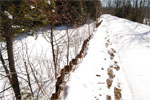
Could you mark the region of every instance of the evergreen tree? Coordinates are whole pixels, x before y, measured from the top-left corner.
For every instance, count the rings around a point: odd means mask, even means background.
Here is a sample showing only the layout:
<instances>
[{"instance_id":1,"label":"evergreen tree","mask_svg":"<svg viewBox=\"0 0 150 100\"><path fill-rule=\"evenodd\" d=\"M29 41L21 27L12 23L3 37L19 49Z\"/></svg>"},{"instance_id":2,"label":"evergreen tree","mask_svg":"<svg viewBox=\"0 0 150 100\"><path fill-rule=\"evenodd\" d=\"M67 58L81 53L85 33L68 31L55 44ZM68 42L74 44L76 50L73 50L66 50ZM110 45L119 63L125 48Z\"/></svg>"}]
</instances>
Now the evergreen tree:
<instances>
[{"instance_id":1,"label":"evergreen tree","mask_svg":"<svg viewBox=\"0 0 150 100\"><path fill-rule=\"evenodd\" d=\"M72 25L74 24L81 25L86 23L87 19L88 16L90 20L91 19L96 20L96 17L97 19L100 15L101 4L100 0L67 0L69 1L63 0L59 0L54 3L56 3L56 7L58 7L58 14L60 15L58 19L62 20L58 22L61 22L61 24L68 24Z\"/></svg>"},{"instance_id":2,"label":"evergreen tree","mask_svg":"<svg viewBox=\"0 0 150 100\"><path fill-rule=\"evenodd\" d=\"M0 1L0 33L1 41L3 41L6 43L8 60L9 63L8 66L3 63L3 67L4 67L5 71L8 76L9 81L13 89L15 96L17 100L21 100L21 90L20 90L18 77L15 65L15 62L13 50L13 41L15 37L23 33L28 32L32 30L33 31L39 27L48 24L47 21L48 20L46 15L44 11L43 13L42 7L45 7L47 3L43 1L44 2L38 2L27 0L21 0L3 1L4 0ZM3 58L1 53L1 61L3 62Z\"/></svg>"}]
</instances>

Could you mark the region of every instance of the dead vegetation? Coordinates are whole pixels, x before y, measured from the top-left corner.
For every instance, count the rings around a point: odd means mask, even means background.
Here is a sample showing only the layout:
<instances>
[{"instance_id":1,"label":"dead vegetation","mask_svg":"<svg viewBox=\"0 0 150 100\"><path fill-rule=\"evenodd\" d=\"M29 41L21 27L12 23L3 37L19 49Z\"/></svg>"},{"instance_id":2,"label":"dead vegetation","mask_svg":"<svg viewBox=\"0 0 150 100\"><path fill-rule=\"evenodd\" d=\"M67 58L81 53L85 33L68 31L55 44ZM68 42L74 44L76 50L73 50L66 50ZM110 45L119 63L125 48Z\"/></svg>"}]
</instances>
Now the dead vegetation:
<instances>
[{"instance_id":1,"label":"dead vegetation","mask_svg":"<svg viewBox=\"0 0 150 100\"><path fill-rule=\"evenodd\" d=\"M80 52L75 58L76 59L72 59L69 63L70 64L63 67L65 68L61 69L60 74L61 75L57 78L56 87L56 92L52 94L51 99L52 100L60 100L60 94L61 92L64 88L66 83L65 80L64 81L66 75L70 73L71 70L72 72L73 66L74 66L78 64L78 60L82 57L83 57L83 54L85 54L87 45L89 41L91 38L91 36L88 37L90 38L88 38L84 41Z\"/></svg>"},{"instance_id":2,"label":"dead vegetation","mask_svg":"<svg viewBox=\"0 0 150 100\"><path fill-rule=\"evenodd\" d=\"M104 20L101 21L97 23L96 24L96 28L100 26L103 21Z\"/></svg>"}]
</instances>

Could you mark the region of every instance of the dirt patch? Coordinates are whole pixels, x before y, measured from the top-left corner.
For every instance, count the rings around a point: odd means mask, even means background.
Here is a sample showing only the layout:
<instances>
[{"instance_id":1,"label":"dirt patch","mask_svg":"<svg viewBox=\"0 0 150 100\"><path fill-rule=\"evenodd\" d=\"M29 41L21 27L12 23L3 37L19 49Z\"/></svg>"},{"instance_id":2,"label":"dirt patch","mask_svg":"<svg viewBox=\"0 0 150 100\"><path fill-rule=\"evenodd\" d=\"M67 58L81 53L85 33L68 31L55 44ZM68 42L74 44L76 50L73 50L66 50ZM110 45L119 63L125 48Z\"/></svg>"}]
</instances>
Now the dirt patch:
<instances>
[{"instance_id":1,"label":"dirt patch","mask_svg":"<svg viewBox=\"0 0 150 100\"><path fill-rule=\"evenodd\" d=\"M114 70L119 71L120 70L120 66L119 66L117 61L114 61L115 53L116 55L116 50L112 48L108 50L108 53L110 57L110 60L113 61L113 64L109 66L108 70L107 68L107 73L109 78L106 80L108 90L109 89L111 88L112 89L114 93L115 100L120 100L121 98L121 89L117 88L118 87L120 87L120 85L116 87L115 86L113 90L113 88L110 87L112 87L112 84L115 78L114 79L115 76L113 72ZM106 39L106 43L105 46L106 44L106 48L111 44L110 40L106 38L107 40ZM106 98L106 100L112 100L111 96L107 95Z\"/></svg>"},{"instance_id":2,"label":"dirt patch","mask_svg":"<svg viewBox=\"0 0 150 100\"><path fill-rule=\"evenodd\" d=\"M114 64L118 64L118 62L116 61L114 61Z\"/></svg>"},{"instance_id":3,"label":"dirt patch","mask_svg":"<svg viewBox=\"0 0 150 100\"><path fill-rule=\"evenodd\" d=\"M116 49L115 51L112 47L111 50L113 53L116 53Z\"/></svg>"},{"instance_id":4,"label":"dirt patch","mask_svg":"<svg viewBox=\"0 0 150 100\"><path fill-rule=\"evenodd\" d=\"M109 67L107 71L109 72L107 72L110 79L112 79L116 76L113 74L113 70L110 68Z\"/></svg>"},{"instance_id":5,"label":"dirt patch","mask_svg":"<svg viewBox=\"0 0 150 100\"><path fill-rule=\"evenodd\" d=\"M120 70L120 68L117 64L114 68L115 69L118 71Z\"/></svg>"},{"instance_id":6,"label":"dirt patch","mask_svg":"<svg viewBox=\"0 0 150 100\"><path fill-rule=\"evenodd\" d=\"M107 79L106 81L107 85L107 88L111 89L109 88L112 86L113 80L111 79Z\"/></svg>"},{"instance_id":7,"label":"dirt patch","mask_svg":"<svg viewBox=\"0 0 150 100\"><path fill-rule=\"evenodd\" d=\"M115 100L120 100L121 98L121 89L115 87L114 90Z\"/></svg>"},{"instance_id":8,"label":"dirt patch","mask_svg":"<svg viewBox=\"0 0 150 100\"><path fill-rule=\"evenodd\" d=\"M107 47L110 45L107 43L104 45Z\"/></svg>"},{"instance_id":9,"label":"dirt patch","mask_svg":"<svg viewBox=\"0 0 150 100\"><path fill-rule=\"evenodd\" d=\"M107 95L106 98L106 100L112 100L111 96Z\"/></svg>"},{"instance_id":10,"label":"dirt patch","mask_svg":"<svg viewBox=\"0 0 150 100\"><path fill-rule=\"evenodd\" d=\"M98 84L105 84L105 82L98 82Z\"/></svg>"},{"instance_id":11,"label":"dirt patch","mask_svg":"<svg viewBox=\"0 0 150 100\"><path fill-rule=\"evenodd\" d=\"M113 58L114 60L114 55L115 57L114 53L110 52L108 52L110 56L111 61Z\"/></svg>"},{"instance_id":12,"label":"dirt patch","mask_svg":"<svg viewBox=\"0 0 150 100\"><path fill-rule=\"evenodd\" d=\"M95 76L100 77L102 76L97 74L97 75Z\"/></svg>"}]
</instances>

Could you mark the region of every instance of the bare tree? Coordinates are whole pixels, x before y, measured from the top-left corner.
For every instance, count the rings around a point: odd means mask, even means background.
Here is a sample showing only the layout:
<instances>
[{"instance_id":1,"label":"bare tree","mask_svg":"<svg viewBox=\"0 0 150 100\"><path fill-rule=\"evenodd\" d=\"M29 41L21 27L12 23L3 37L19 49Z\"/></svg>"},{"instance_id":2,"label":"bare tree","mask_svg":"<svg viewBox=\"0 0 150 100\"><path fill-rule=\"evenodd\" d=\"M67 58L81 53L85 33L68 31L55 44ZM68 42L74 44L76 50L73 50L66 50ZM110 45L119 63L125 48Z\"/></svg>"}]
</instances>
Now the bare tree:
<instances>
[{"instance_id":1,"label":"bare tree","mask_svg":"<svg viewBox=\"0 0 150 100\"><path fill-rule=\"evenodd\" d=\"M9 68L10 72L9 73L11 78L9 79L11 79L10 83L14 91L16 98L17 99L21 99L21 95L20 90L18 78L15 66L14 56L13 51L13 40L9 27L8 23L5 23L4 26L5 34L4 38L5 36L7 51L9 64ZM6 72L8 73L7 70Z\"/></svg>"}]
</instances>

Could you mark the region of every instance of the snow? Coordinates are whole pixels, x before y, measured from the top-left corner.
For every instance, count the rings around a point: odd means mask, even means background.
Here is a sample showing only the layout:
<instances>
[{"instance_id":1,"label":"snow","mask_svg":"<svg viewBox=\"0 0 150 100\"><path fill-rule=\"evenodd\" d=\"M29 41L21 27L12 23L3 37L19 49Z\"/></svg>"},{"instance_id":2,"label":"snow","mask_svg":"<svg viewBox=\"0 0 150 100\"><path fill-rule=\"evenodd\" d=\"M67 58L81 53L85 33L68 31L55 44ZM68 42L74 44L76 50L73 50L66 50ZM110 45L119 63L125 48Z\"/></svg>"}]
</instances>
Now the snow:
<instances>
[{"instance_id":1,"label":"snow","mask_svg":"<svg viewBox=\"0 0 150 100\"><path fill-rule=\"evenodd\" d=\"M13 19L13 17L8 11L4 11L4 12L8 17L9 19Z\"/></svg>"},{"instance_id":2,"label":"snow","mask_svg":"<svg viewBox=\"0 0 150 100\"><path fill-rule=\"evenodd\" d=\"M143 23L147 25L150 25L150 19L148 18L144 18Z\"/></svg>"},{"instance_id":3,"label":"snow","mask_svg":"<svg viewBox=\"0 0 150 100\"><path fill-rule=\"evenodd\" d=\"M51 2L50 0L49 0L47 2L50 6Z\"/></svg>"},{"instance_id":4,"label":"snow","mask_svg":"<svg viewBox=\"0 0 150 100\"><path fill-rule=\"evenodd\" d=\"M39 31L38 34L33 37L34 36L29 36L25 38L16 40L14 44L15 44L15 50L17 50L16 64L18 67L18 71L21 72L26 73L24 69L20 65L24 66L24 61L28 62L31 62L33 65L34 72L36 73L36 77L38 78L39 82L42 86L42 90L43 92L40 91L40 100L45 100L51 96L52 92L54 92L55 88L54 88L56 80L54 78L54 69L53 67L51 46L49 40L50 30L46 30L44 31ZM71 29L69 29L69 35L72 39L70 42L70 59L74 58L74 57L79 51L80 47L79 47L85 38L87 38L88 34L85 34L82 32L84 28L87 28L87 25L84 26L76 29L77 30ZM66 33L66 29L65 31L62 27L61 30L54 30L55 38L56 41L57 39L57 46L59 46L59 52L60 52L58 56L59 56L58 63L58 72L65 64L66 66L66 38L67 40ZM38 93L38 89L35 81L31 82L34 83L32 86L34 94L36 95ZM28 84L24 84L20 87L23 87ZM32 71L29 70L29 71L32 75ZM31 76L31 77L34 81L34 77ZM29 61L28 61L28 57L26 56L29 56ZM31 65L27 63L27 66ZM76 51L73 49L77 48ZM20 75L20 76L25 77L25 76ZM82 35L80 34L83 33Z\"/></svg>"},{"instance_id":5,"label":"snow","mask_svg":"<svg viewBox=\"0 0 150 100\"><path fill-rule=\"evenodd\" d=\"M28 93L22 95L23 98L27 97L30 92L27 82L27 77L25 67L25 63L26 63L30 77L34 96L32 99L37 99L36 96L39 95L39 99L42 100L46 100L50 98L52 94L55 90L55 83L56 81L54 77L54 70L53 66L52 55L51 46L49 41L50 37L50 31L47 27L37 31L35 36L31 36L24 34L24 36L20 36L15 39L14 42L14 53L16 69L19 77L21 92L26 93ZM75 28L69 28L68 31L69 38L71 38L70 43L70 53L69 60L73 59L78 52L79 54L79 51L84 40L89 36L88 31L88 25L83 25L83 26L73 29ZM57 42L57 47L59 47L58 64L58 71L59 71L66 65L67 41L66 28L63 26L61 26L54 29L54 34L55 36L54 41L55 45ZM9 87L9 83L7 77L0 76L0 86L1 84L0 91L2 91L6 88ZM0 94L0 98L1 97L5 96L4 99L9 100L14 97L13 91L10 88L9 90L4 92ZM41 90L39 92L39 88L33 74L37 77L40 86L42 86ZM5 73L2 66L0 61L0 69L2 70L0 73L1 75L5 75ZM7 55L6 50L3 50L3 55L4 59L7 59ZM6 44L1 42L0 42L0 50L2 46ZM92 31L93 22L89 25L91 26L90 31ZM33 73L31 69L31 67L33 69ZM16 28L15 24L13 27ZM4 62L8 63L7 60ZM55 48L56 50L56 45Z\"/></svg>"},{"instance_id":6,"label":"snow","mask_svg":"<svg viewBox=\"0 0 150 100\"><path fill-rule=\"evenodd\" d=\"M12 28L20 28L20 26L18 25L12 25Z\"/></svg>"},{"instance_id":7,"label":"snow","mask_svg":"<svg viewBox=\"0 0 150 100\"><path fill-rule=\"evenodd\" d=\"M29 7L32 9L36 8L32 5Z\"/></svg>"},{"instance_id":8,"label":"snow","mask_svg":"<svg viewBox=\"0 0 150 100\"><path fill-rule=\"evenodd\" d=\"M149 87L150 81L150 77L149 79L150 73L150 37L150 27L143 24L141 24L124 19L113 16L106 14L101 16L100 20L104 20L103 21L100 27L98 27L97 31L94 35L94 36L90 41L88 49L87 54L83 60L78 66L75 71L70 73L70 77L69 80L66 85L64 90L61 94L61 99L64 100L106 100L107 95L111 96L112 100L115 100L114 88L116 87L120 89L121 89L121 100L149 100L150 86ZM112 68L109 66L113 66L117 65L113 62L115 61L117 62L120 69L119 71L113 69L114 77L112 86L108 89L106 81L109 77L107 72L109 68ZM113 54L115 55L113 59L110 59L110 56L108 52L112 52L112 48L117 52ZM100 75L99 77L96 75Z\"/></svg>"},{"instance_id":9,"label":"snow","mask_svg":"<svg viewBox=\"0 0 150 100\"><path fill-rule=\"evenodd\" d=\"M121 100L149 100L150 86L149 87L150 81L150 55L150 27L145 25L134 22L106 14L100 17L100 20L103 20L102 24L98 27L92 39L90 40L86 56L80 62L75 71L71 72L67 83L64 89L61 93L61 100L108 100L106 99L109 95L112 100L116 98L114 89L117 88L121 90ZM38 95L38 87L32 74L30 67L30 62L32 62L32 68L33 68L40 85L42 86L42 90L39 93L39 100L47 100L51 95L54 90L55 80L53 76L54 72L52 65L51 47L50 44L44 37L49 38L50 30L46 29L47 30L41 31L35 36L18 37L14 42L14 46L15 62L18 74L19 78L20 83L21 91L28 93L29 91L27 82L22 78L26 79L26 75L24 63L26 61L29 67L29 71L31 79L32 86L35 97ZM84 26L74 29L69 28L69 35L71 39L70 44L70 59L74 58L79 51L81 47L82 42L89 36L88 31L88 25L84 25ZM58 56L60 56L60 70L66 63L66 39L67 39L65 27L60 26L55 29L55 39L60 45L59 51L60 50L64 52ZM9 87L7 79L3 79L1 76L0 88ZM113 80L111 87L108 88L107 80ZM112 69L114 77L111 76L107 73ZM6 13L11 20L14 17L6 11ZM12 93L9 89L5 94L6 95ZM9 99L14 95L10 95L4 99ZM114 69L117 66L119 66L119 70ZM90 23L92 28L94 23ZM13 28L18 28L14 24ZM93 32L93 29L90 29L91 33ZM2 42L1 45L5 45ZM5 75L2 71L1 73ZM2 96L4 95L0 94Z\"/></svg>"}]
</instances>

